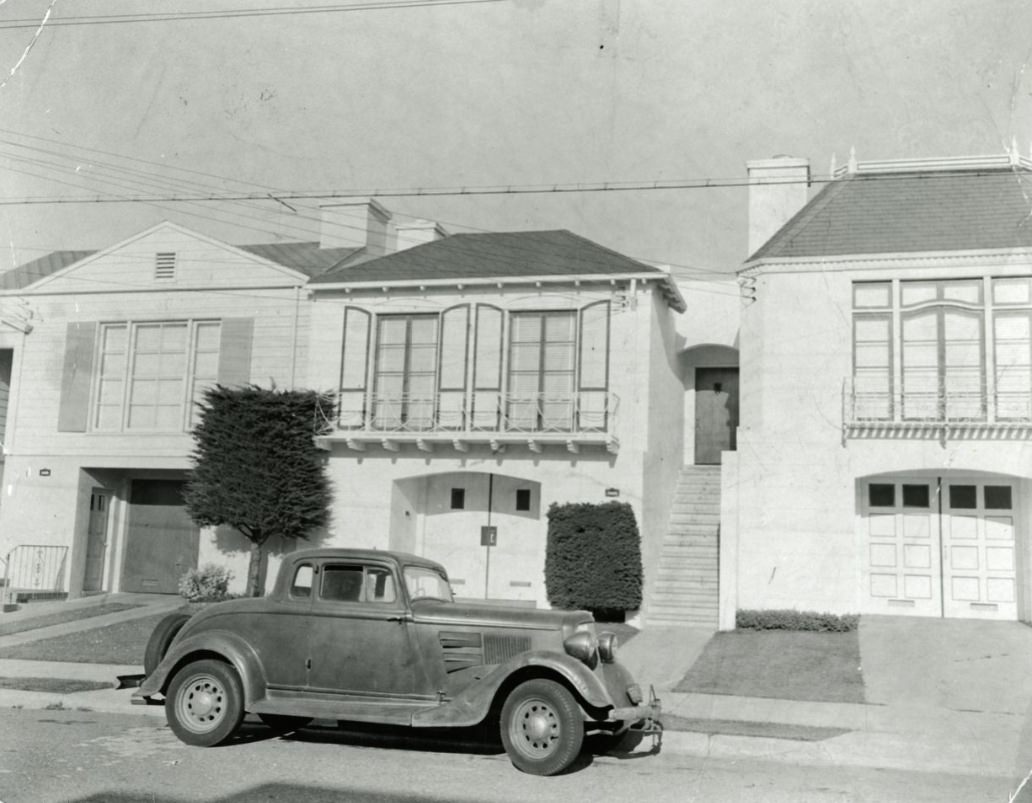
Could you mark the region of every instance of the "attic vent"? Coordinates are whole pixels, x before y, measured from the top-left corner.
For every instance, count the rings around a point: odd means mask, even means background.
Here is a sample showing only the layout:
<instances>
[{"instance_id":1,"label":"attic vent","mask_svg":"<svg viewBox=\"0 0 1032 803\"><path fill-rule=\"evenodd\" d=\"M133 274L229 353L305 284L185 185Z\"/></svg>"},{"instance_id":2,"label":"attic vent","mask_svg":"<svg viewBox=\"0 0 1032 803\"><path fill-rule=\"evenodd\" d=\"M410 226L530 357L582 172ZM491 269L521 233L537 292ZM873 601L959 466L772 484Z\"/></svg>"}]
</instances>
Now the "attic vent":
<instances>
[{"instance_id":1,"label":"attic vent","mask_svg":"<svg viewBox=\"0 0 1032 803\"><path fill-rule=\"evenodd\" d=\"M176 252L157 252L155 259L155 280L173 280L175 276L176 256Z\"/></svg>"}]
</instances>

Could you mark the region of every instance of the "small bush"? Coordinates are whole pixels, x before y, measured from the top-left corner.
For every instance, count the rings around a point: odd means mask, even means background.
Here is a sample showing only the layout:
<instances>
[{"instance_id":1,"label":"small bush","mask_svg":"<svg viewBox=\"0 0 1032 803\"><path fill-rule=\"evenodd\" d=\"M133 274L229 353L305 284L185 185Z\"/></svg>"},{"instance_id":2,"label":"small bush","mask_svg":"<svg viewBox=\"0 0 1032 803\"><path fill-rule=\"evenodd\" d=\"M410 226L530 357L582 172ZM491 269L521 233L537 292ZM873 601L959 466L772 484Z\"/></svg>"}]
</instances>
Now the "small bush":
<instances>
[{"instance_id":1,"label":"small bush","mask_svg":"<svg viewBox=\"0 0 1032 803\"><path fill-rule=\"evenodd\" d=\"M736 615L736 628L744 630L781 630L823 632L848 632L856 630L858 626L859 616L855 614L840 615L810 611L780 610L737 610Z\"/></svg>"},{"instance_id":2,"label":"small bush","mask_svg":"<svg viewBox=\"0 0 1032 803\"><path fill-rule=\"evenodd\" d=\"M199 569L190 569L180 578L178 586L180 595L190 602L205 602L225 600L228 596L228 585L233 576L232 572L224 567L214 564L207 564Z\"/></svg>"},{"instance_id":3,"label":"small bush","mask_svg":"<svg viewBox=\"0 0 1032 803\"><path fill-rule=\"evenodd\" d=\"M611 502L602 504L588 503L553 504L548 511L548 535L545 570L546 589L549 601L556 608L596 611L610 619L616 618L616 612L637 609L641 606L643 576L639 532L632 507L627 503Z\"/></svg>"}]
</instances>

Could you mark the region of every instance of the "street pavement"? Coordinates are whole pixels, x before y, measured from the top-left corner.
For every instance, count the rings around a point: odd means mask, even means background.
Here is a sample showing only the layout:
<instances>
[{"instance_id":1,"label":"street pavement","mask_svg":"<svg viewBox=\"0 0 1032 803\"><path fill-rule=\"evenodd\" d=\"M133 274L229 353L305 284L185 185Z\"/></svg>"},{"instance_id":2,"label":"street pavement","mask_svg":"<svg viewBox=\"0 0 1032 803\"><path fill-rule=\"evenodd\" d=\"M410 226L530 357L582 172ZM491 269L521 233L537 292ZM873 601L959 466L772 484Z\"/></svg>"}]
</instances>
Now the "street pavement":
<instances>
[{"instance_id":1,"label":"street pavement","mask_svg":"<svg viewBox=\"0 0 1032 803\"><path fill-rule=\"evenodd\" d=\"M709 630L648 626L621 648L620 659L646 688L653 686L663 701L664 713L692 720L693 731L667 730L663 735L662 751L715 759L749 758L803 765L853 767L1011 777L1016 790L1032 768L1032 629L1021 623L898 617L862 616L858 635L867 703L832 703L677 692L675 688L714 634ZM48 677L112 682L112 688L64 694L0 689L0 708L59 708L164 718L163 708L130 705L131 689L114 689L115 677L142 671L141 667L0 659L0 677ZM177 597L135 597L141 607L0 638L0 647L105 625L180 607ZM735 735L727 724L757 728L764 736ZM0 623L39 613L25 610L0 616ZM47 613L55 606L95 603L49 603ZM125 599L122 595L110 595L110 602ZM1032 793L1032 781L1023 791Z\"/></svg>"}]
</instances>

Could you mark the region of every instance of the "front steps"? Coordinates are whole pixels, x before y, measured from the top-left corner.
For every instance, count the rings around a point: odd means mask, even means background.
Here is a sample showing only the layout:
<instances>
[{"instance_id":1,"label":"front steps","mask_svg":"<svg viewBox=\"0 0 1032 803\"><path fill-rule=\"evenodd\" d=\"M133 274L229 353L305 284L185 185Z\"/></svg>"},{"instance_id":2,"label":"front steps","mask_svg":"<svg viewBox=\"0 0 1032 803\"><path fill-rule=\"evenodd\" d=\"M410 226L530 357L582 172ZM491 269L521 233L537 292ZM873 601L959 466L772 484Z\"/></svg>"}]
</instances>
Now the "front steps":
<instances>
[{"instance_id":1,"label":"front steps","mask_svg":"<svg viewBox=\"0 0 1032 803\"><path fill-rule=\"evenodd\" d=\"M670 516L668 531L664 538L649 598L646 618L647 624L692 626L716 629L718 625L718 580L720 501L720 466L684 466L681 471Z\"/></svg>"}]
</instances>

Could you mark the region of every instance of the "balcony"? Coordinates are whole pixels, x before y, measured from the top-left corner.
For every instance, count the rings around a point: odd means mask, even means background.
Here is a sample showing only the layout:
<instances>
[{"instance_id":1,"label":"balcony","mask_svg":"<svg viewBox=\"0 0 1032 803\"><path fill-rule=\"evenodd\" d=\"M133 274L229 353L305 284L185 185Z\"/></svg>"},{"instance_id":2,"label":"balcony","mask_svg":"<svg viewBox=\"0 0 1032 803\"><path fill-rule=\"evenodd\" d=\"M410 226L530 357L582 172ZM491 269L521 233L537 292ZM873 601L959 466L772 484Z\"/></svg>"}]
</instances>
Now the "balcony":
<instances>
[{"instance_id":1,"label":"balcony","mask_svg":"<svg viewBox=\"0 0 1032 803\"><path fill-rule=\"evenodd\" d=\"M350 450L361 452L372 446L394 453L406 448L424 452L447 451L463 453L478 447L498 454L510 446L525 447L534 453L542 453L545 448L560 448L575 455L583 449L593 449L615 454L619 449L619 441L613 434L618 404L617 395L602 391L527 394L503 393L495 391L441 391L435 394L384 394L342 391L335 396L333 406L322 411L324 433L316 437L317 444L328 449L334 444L343 444Z\"/></svg>"},{"instance_id":2,"label":"balcony","mask_svg":"<svg viewBox=\"0 0 1032 803\"><path fill-rule=\"evenodd\" d=\"M887 392L857 391L847 379L842 389L842 444L849 439L909 439L938 438L944 446L948 440L1027 440L1032 438L1032 392L990 392L975 390L954 390L942 388L928 392Z\"/></svg>"}]
</instances>

